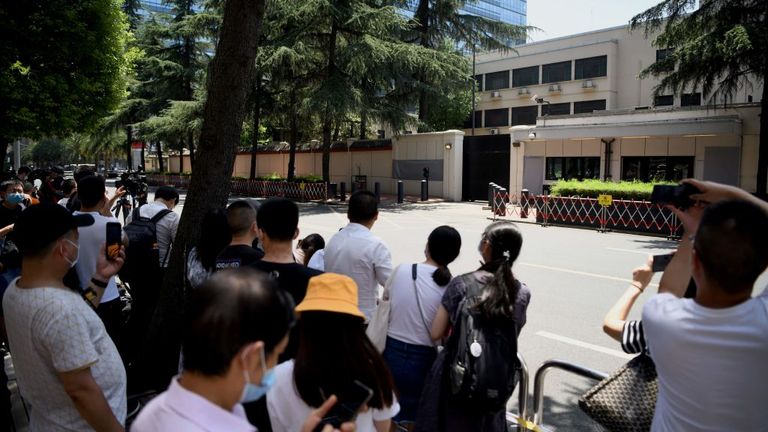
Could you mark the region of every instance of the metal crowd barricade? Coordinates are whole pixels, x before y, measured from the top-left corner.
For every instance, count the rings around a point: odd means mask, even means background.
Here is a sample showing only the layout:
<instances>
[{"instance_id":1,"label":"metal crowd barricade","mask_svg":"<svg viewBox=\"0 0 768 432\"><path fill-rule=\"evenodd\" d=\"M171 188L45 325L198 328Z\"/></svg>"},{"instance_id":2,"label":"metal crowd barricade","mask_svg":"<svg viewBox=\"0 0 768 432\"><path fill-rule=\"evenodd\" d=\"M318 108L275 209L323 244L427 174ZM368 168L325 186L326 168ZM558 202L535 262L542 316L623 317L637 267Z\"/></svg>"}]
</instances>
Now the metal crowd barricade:
<instances>
[{"instance_id":1,"label":"metal crowd barricade","mask_svg":"<svg viewBox=\"0 0 768 432\"><path fill-rule=\"evenodd\" d=\"M595 198L567 197L555 197L547 195L532 195L524 192L519 197L494 184L489 184L489 195L491 199L491 210L494 221L499 217L508 217L514 220L539 223L543 226L554 224L594 227L601 233L614 229L666 235L669 238L678 238L682 227L675 214L662 206L645 201L625 200L614 200L611 206L602 206Z\"/></svg>"}]
</instances>

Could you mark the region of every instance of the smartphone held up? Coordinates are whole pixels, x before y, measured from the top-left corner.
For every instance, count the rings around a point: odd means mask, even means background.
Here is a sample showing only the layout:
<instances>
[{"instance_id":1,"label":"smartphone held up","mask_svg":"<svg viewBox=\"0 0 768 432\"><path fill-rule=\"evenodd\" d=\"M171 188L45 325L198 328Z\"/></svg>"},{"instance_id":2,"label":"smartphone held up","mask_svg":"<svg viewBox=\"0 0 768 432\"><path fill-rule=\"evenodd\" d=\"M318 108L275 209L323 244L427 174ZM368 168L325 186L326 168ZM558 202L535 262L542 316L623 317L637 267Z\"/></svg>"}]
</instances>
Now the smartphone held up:
<instances>
[{"instance_id":1,"label":"smartphone held up","mask_svg":"<svg viewBox=\"0 0 768 432\"><path fill-rule=\"evenodd\" d=\"M122 243L122 228L120 223L114 222L108 222L106 226L106 258L113 261L118 258Z\"/></svg>"}]
</instances>

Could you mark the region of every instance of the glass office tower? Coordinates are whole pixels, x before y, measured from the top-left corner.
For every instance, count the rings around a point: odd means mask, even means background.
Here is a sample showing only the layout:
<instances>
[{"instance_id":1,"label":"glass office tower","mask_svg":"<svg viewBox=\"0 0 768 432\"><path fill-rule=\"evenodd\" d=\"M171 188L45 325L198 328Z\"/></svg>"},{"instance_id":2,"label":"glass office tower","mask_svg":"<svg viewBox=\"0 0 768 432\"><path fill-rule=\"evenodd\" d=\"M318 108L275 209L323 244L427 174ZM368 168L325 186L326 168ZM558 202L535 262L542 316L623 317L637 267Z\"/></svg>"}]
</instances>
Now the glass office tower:
<instances>
[{"instance_id":1,"label":"glass office tower","mask_svg":"<svg viewBox=\"0 0 768 432\"><path fill-rule=\"evenodd\" d=\"M464 12L494 20L517 25L527 25L527 0L479 0L475 1L467 1L463 9Z\"/></svg>"}]
</instances>

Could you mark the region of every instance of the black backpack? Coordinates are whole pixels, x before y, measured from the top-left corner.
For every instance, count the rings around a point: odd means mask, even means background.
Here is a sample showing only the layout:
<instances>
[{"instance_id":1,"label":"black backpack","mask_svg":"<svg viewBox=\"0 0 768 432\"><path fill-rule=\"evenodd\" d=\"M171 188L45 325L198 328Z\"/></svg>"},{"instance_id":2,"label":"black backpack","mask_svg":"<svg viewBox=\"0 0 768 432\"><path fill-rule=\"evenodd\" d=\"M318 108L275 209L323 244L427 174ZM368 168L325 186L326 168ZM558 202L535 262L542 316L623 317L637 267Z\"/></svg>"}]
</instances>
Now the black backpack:
<instances>
[{"instance_id":1,"label":"black backpack","mask_svg":"<svg viewBox=\"0 0 768 432\"><path fill-rule=\"evenodd\" d=\"M448 383L453 397L476 409L491 413L504 409L516 386L518 364L517 355L517 327L514 319L498 320L493 321L483 316L482 311L476 307L481 297L483 287L473 274L463 276L467 289L466 297L459 304L457 320L448 345L447 370Z\"/></svg>"},{"instance_id":2,"label":"black backpack","mask_svg":"<svg viewBox=\"0 0 768 432\"><path fill-rule=\"evenodd\" d=\"M161 269L157 233L157 224L162 218L171 213L170 209L163 209L152 218L140 217L140 208L135 208L133 213L131 222L122 229L129 240L126 252L125 262L119 274L121 279L129 283L155 278L159 274ZM163 261L167 262L170 251L170 246Z\"/></svg>"}]
</instances>

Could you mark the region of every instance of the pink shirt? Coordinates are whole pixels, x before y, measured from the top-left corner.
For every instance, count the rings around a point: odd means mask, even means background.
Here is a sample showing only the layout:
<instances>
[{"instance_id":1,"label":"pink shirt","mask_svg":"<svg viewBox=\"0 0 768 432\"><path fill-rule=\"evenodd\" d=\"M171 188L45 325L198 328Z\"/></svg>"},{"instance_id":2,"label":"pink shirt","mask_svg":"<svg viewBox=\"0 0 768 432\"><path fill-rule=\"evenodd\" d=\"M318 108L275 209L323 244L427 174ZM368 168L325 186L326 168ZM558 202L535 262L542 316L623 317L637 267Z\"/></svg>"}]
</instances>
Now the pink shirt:
<instances>
[{"instance_id":1,"label":"pink shirt","mask_svg":"<svg viewBox=\"0 0 768 432\"><path fill-rule=\"evenodd\" d=\"M244 409L240 404L235 405L231 412L225 410L199 395L184 388L178 382L178 377L174 377L168 389L150 402L141 412L131 428L132 432L178 431L193 432L212 432L216 431L239 432L254 432L258 430L248 422Z\"/></svg>"}]
</instances>

